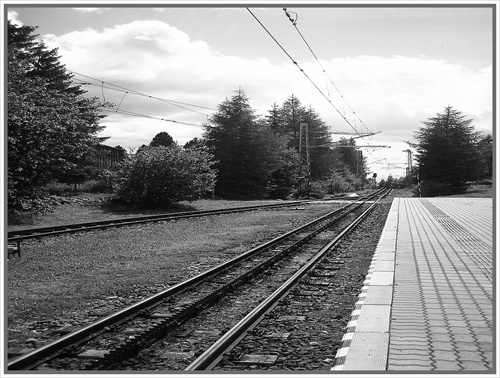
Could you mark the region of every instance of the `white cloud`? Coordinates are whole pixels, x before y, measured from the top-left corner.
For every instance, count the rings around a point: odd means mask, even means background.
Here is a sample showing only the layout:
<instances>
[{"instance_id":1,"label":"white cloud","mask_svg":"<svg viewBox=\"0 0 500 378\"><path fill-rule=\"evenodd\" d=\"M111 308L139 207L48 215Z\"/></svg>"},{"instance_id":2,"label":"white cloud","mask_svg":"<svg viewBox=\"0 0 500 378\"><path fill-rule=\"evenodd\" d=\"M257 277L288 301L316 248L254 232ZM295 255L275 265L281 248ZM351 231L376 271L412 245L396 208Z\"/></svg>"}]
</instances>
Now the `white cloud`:
<instances>
[{"instance_id":1,"label":"white cloud","mask_svg":"<svg viewBox=\"0 0 500 378\"><path fill-rule=\"evenodd\" d=\"M236 50L232 56L220 54L203 41L192 41L186 33L161 21L135 21L130 23L99 30L88 29L59 36L45 34L44 41L51 47L58 47L62 62L70 70L150 95L214 108L241 86L250 99L251 104L259 114L265 114L275 102L280 106L291 93L298 97L304 106L311 105L334 130L352 131L350 127L293 63L274 63L264 58L251 60L238 57ZM413 131L422 126L421 122L442 112L448 104L473 119L477 127L488 130L492 128L492 66L477 70L424 56L412 57L399 56L387 57L361 56L337 58L321 63L363 123L373 131L383 131L371 139L372 144L394 143L392 151L374 151L372 155L405 160L400 151L406 147L403 141L412 139ZM104 123L108 126L102 135L111 136L109 144L136 147L149 142L159 131L168 131L180 144L201 135L202 129L178 124L117 115L107 117ZM89 94L95 95L117 104L123 101L120 108L167 119L200 124L206 121L206 116L168 105L160 101L128 94L123 98L124 93L94 86L88 86ZM361 129L360 125L315 61L310 60L298 64L337 108L352 124ZM212 114L209 110L196 109L203 113Z\"/></svg>"},{"instance_id":2,"label":"white cloud","mask_svg":"<svg viewBox=\"0 0 500 378\"><path fill-rule=\"evenodd\" d=\"M8 13L8 20L9 20L15 25L19 26L23 26L23 24L18 18L19 16L17 12L9 10Z\"/></svg>"},{"instance_id":3,"label":"white cloud","mask_svg":"<svg viewBox=\"0 0 500 378\"><path fill-rule=\"evenodd\" d=\"M77 8L70 8L74 11L80 13L86 14L93 13L100 14L112 8L103 8L85 7Z\"/></svg>"}]
</instances>

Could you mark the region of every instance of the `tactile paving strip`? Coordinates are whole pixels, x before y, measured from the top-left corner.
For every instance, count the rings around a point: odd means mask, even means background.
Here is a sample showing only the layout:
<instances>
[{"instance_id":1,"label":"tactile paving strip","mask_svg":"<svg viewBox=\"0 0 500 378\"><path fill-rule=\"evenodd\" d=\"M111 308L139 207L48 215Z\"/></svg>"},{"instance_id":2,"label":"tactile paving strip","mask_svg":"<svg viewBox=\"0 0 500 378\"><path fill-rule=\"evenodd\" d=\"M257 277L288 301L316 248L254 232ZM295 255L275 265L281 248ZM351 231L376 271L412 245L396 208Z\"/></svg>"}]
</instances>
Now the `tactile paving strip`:
<instances>
[{"instance_id":1,"label":"tactile paving strip","mask_svg":"<svg viewBox=\"0 0 500 378\"><path fill-rule=\"evenodd\" d=\"M462 245L464 251L478 266L491 283L493 280L493 259L492 246L488 245L479 238L471 233L464 227L447 215L428 200L422 200L422 204L426 207L436 220L445 228L455 241Z\"/></svg>"},{"instance_id":2,"label":"tactile paving strip","mask_svg":"<svg viewBox=\"0 0 500 378\"><path fill-rule=\"evenodd\" d=\"M395 199L361 292L350 319L332 370L356 370L423 371L486 372L493 369L492 294L491 270L487 271L488 258L479 259L478 254L492 253L492 249L487 250L492 218L488 218L488 203L484 201L470 211L476 202L470 199L465 205L460 200L435 199L431 202L421 198ZM391 266L394 277L394 284L389 286ZM378 318L370 327L370 319ZM386 312L385 306L390 306L390 313ZM478 241L483 244L478 252ZM385 332L388 323L390 329Z\"/></svg>"},{"instance_id":3,"label":"tactile paving strip","mask_svg":"<svg viewBox=\"0 0 500 378\"><path fill-rule=\"evenodd\" d=\"M472 258L474 251L464 251L464 243L457 242L456 225L448 216L424 199L404 199L400 208L400 221L398 229L405 243L398 241L398 247L395 284L390 331L390 344L387 370L484 371L492 368L492 287L483 270ZM474 250L473 245L465 245Z\"/></svg>"}]
</instances>

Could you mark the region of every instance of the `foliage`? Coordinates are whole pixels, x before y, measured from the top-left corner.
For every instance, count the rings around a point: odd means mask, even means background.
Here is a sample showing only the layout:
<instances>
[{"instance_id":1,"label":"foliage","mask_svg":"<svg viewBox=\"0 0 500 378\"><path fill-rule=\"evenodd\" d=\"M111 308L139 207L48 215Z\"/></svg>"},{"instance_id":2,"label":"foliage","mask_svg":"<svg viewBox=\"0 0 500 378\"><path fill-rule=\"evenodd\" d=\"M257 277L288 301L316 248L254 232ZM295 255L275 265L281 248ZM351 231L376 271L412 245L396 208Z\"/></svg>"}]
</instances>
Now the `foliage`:
<instances>
[{"instance_id":1,"label":"foliage","mask_svg":"<svg viewBox=\"0 0 500 378\"><path fill-rule=\"evenodd\" d=\"M147 147L123 163L119 175L119 188L117 192L120 198L127 202L138 203L148 206L154 206L169 207L172 203L184 200L195 200L207 192L212 191L215 183L216 173L212 168L212 155L205 151L193 149L184 149L176 145L169 147Z\"/></svg>"},{"instance_id":2,"label":"foliage","mask_svg":"<svg viewBox=\"0 0 500 378\"><path fill-rule=\"evenodd\" d=\"M216 195L225 198L236 198L255 199L272 197L282 197L291 191L295 178L296 164L295 155L292 151L288 151L288 138L279 134L256 116L245 93L240 89L231 99L227 99L220 104L217 112L209 120L209 124L205 124L205 142L208 149L213 152L217 162L215 166L218 171L218 178L216 186Z\"/></svg>"},{"instance_id":3,"label":"foliage","mask_svg":"<svg viewBox=\"0 0 500 378\"><path fill-rule=\"evenodd\" d=\"M281 149L277 150L276 159L276 169L271 173L270 185L271 189L269 193L269 198L274 199L285 199L291 194L299 177L299 173L297 168L299 163L299 157L297 152L291 148L284 148L282 144Z\"/></svg>"},{"instance_id":4,"label":"foliage","mask_svg":"<svg viewBox=\"0 0 500 378\"><path fill-rule=\"evenodd\" d=\"M321 119L318 113L311 107L308 109L301 105L300 101L296 96L292 95L286 99L280 108L275 103L266 116L266 122L272 130L288 137L288 147L295 149L299 154L300 146L300 125L304 123L307 124L307 129L303 129L302 138L302 159L305 160L305 132L307 131L309 149L310 171L311 179L316 180L328 174L330 170L331 160L331 154L330 147L331 139L326 125Z\"/></svg>"},{"instance_id":5,"label":"foliage","mask_svg":"<svg viewBox=\"0 0 500 378\"><path fill-rule=\"evenodd\" d=\"M480 157L477 146L478 142L478 136L471 125L472 120L468 119L460 112L448 105L443 113L431 118L423 123L425 127L421 128L413 134L418 143L409 145L416 149L416 159L418 163L418 170L421 183L422 196L429 196L458 193L466 191L466 181L477 179L480 175L481 165Z\"/></svg>"},{"instance_id":6,"label":"foliage","mask_svg":"<svg viewBox=\"0 0 500 378\"><path fill-rule=\"evenodd\" d=\"M183 147L186 149L192 148L203 149L207 148L205 141L196 137L191 140L185 143L185 144Z\"/></svg>"},{"instance_id":7,"label":"foliage","mask_svg":"<svg viewBox=\"0 0 500 378\"><path fill-rule=\"evenodd\" d=\"M391 174L389 175L387 179L388 180L382 179L381 179L378 185L378 188L388 188L386 189L394 188L395 186L395 181Z\"/></svg>"},{"instance_id":8,"label":"foliage","mask_svg":"<svg viewBox=\"0 0 500 378\"><path fill-rule=\"evenodd\" d=\"M102 169L98 174L96 178L96 183L93 188L93 192L106 193L114 193L117 189L117 181L118 175L116 171L106 169Z\"/></svg>"},{"instance_id":9,"label":"foliage","mask_svg":"<svg viewBox=\"0 0 500 378\"><path fill-rule=\"evenodd\" d=\"M8 27L8 80L7 84L8 124L8 198L9 206L16 207L22 206L21 198L36 198L44 185L56 177L67 175L84 160L89 147L98 144L97 133L102 129L98 122L102 117L98 112L99 105L97 98L87 99L81 95L85 92L78 86L71 86L71 76L59 62L56 49L48 50L43 43L36 41L35 28L27 26L17 26L9 22Z\"/></svg>"},{"instance_id":10,"label":"foliage","mask_svg":"<svg viewBox=\"0 0 500 378\"><path fill-rule=\"evenodd\" d=\"M466 187L465 187L459 191L449 182L445 181L426 180L421 182L419 187L415 188L418 192L419 196L427 197L438 196L445 196L463 192L465 192Z\"/></svg>"},{"instance_id":11,"label":"foliage","mask_svg":"<svg viewBox=\"0 0 500 378\"><path fill-rule=\"evenodd\" d=\"M154 147L164 146L165 147L169 147L175 144L175 142L171 135L166 132L159 132L153 139L149 145L149 146Z\"/></svg>"},{"instance_id":12,"label":"foliage","mask_svg":"<svg viewBox=\"0 0 500 378\"><path fill-rule=\"evenodd\" d=\"M359 163L358 161L359 157L358 152L356 149L356 144L355 140L351 139L341 138L338 145L335 149L335 160L337 165L343 165L350 173L356 174L359 168Z\"/></svg>"},{"instance_id":13,"label":"foliage","mask_svg":"<svg viewBox=\"0 0 500 378\"><path fill-rule=\"evenodd\" d=\"M335 194L340 193L363 189L364 184L362 179L359 177L357 177L348 170L346 166L341 167L331 171L330 175L326 177L322 180L322 184L326 189L327 193L335 195Z\"/></svg>"},{"instance_id":14,"label":"foliage","mask_svg":"<svg viewBox=\"0 0 500 378\"><path fill-rule=\"evenodd\" d=\"M478 143L478 151L480 156L481 166L482 167L481 174L481 178L491 178L493 174L493 142L492 137L489 133L485 136L481 137Z\"/></svg>"}]
</instances>

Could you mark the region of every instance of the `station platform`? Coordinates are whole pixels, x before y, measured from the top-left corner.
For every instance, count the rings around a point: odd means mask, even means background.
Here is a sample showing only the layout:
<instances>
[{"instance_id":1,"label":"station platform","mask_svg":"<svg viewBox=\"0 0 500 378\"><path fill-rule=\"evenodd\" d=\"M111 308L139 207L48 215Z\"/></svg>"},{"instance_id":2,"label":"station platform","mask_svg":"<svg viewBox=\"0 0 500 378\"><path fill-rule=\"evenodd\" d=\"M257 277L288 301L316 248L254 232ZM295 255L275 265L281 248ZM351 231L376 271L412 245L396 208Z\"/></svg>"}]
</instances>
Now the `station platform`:
<instances>
[{"instance_id":1,"label":"station platform","mask_svg":"<svg viewBox=\"0 0 500 378\"><path fill-rule=\"evenodd\" d=\"M386 372L483 373L495 373L496 368L494 356L495 349L493 298L494 272L493 245L493 201L489 198L395 198L393 202L363 287L352 313L332 370Z\"/></svg>"}]
</instances>

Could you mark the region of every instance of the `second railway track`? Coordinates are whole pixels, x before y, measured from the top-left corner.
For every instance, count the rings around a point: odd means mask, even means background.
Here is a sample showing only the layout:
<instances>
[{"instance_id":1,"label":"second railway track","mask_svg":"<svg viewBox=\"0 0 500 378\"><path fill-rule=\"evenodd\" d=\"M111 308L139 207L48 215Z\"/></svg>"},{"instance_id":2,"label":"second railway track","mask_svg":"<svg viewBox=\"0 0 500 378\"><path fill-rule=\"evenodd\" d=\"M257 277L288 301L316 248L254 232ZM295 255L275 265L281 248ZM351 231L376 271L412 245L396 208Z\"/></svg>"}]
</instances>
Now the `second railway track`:
<instances>
[{"instance_id":1,"label":"second railway track","mask_svg":"<svg viewBox=\"0 0 500 378\"><path fill-rule=\"evenodd\" d=\"M8 242L19 242L23 240L52 236L71 233L89 231L114 227L125 226L143 223L167 221L172 221L181 219L210 216L240 212L270 209L289 206L295 206L303 204L308 201L288 201L275 204L262 205L210 210L169 213L153 215L134 217L118 218L102 221L88 222L62 225L47 227L30 228L17 230L8 232Z\"/></svg>"},{"instance_id":2,"label":"second railway track","mask_svg":"<svg viewBox=\"0 0 500 378\"><path fill-rule=\"evenodd\" d=\"M147 349L158 340L172 338L182 330L182 326L188 322L199 322L203 315L197 319L196 315L207 311L210 305L216 304L226 295L233 296L246 290L246 282L261 284L259 297L265 297L285 283L304 262L314 260L318 250L329 244L329 240L339 237L338 222L349 223L348 219L351 208L358 208L358 214L364 211L361 201L358 205L350 204L340 210L334 211L284 236L249 251L241 256L164 291L153 297L142 301L70 335L9 363L9 370L33 369L40 365L50 369L65 370L84 370L121 369L125 366L130 366L130 362L123 363L123 358L128 355L134 356ZM203 325L197 333L200 340L197 344L199 349L209 348L211 342L238 322L255 300L254 296L245 304L239 295L231 307L236 310L224 317L230 325L209 328ZM170 351L163 345L162 354L171 356L175 362L175 356L189 356L195 358L196 352L179 351L179 346L174 343L166 343L173 347ZM166 369L179 370L182 364L176 363ZM201 365L195 362L191 369L198 369ZM338 230L331 229L335 223Z\"/></svg>"}]
</instances>

